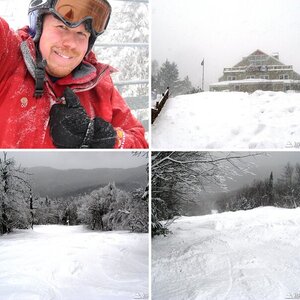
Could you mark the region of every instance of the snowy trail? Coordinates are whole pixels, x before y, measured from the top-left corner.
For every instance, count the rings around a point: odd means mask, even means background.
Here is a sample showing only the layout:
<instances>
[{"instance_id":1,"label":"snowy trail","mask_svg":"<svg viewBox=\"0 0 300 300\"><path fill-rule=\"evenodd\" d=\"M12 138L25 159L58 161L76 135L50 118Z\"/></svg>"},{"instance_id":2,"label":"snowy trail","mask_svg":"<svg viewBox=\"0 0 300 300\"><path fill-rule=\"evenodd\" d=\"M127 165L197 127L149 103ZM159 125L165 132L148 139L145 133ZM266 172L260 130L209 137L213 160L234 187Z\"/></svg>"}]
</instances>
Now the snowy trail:
<instances>
[{"instance_id":1,"label":"snowy trail","mask_svg":"<svg viewBox=\"0 0 300 300\"><path fill-rule=\"evenodd\" d=\"M245 211L233 212L197 217L183 217L175 221L171 226L173 233L166 237L158 237L154 239L152 246L152 300L207 300L216 299L247 300L280 300L285 299L292 295L299 295L300 289L300 208L292 210L266 207Z\"/></svg>"},{"instance_id":2,"label":"snowy trail","mask_svg":"<svg viewBox=\"0 0 300 300\"><path fill-rule=\"evenodd\" d=\"M201 148L212 149L228 148L243 149L300 148L300 108L299 104L300 100L300 93L290 93L263 91L257 91L252 94L237 92L207 92L189 95L184 95L169 99L158 117L152 127L152 148L157 149L173 150L178 149L188 150Z\"/></svg>"},{"instance_id":3,"label":"snowy trail","mask_svg":"<svg viewBox=\"0 0 300 300\"><path fill-rule=\"evenodd\" d=\"M72 300L93 299L97 300L124 299L135 299L140 295L145 295L144 299L147 299L148 289L148 234L134 234L120 231L116 232L96 232L87 230L80 226L69 226L49 225L47 226L36 226L33 231L29 230L19 230L11 234L0 237L0 299L15 300L49 300L68 299Z\"/></svg>"}]
</instances>

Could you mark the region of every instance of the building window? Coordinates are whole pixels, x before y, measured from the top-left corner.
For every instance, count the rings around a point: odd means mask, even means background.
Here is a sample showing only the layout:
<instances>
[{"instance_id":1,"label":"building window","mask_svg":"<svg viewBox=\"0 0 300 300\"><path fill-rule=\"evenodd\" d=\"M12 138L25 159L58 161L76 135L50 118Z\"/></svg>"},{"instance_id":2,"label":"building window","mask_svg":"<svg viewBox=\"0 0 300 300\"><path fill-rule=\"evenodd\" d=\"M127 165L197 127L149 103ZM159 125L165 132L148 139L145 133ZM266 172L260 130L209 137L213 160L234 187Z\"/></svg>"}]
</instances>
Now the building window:
<instances>
[{"instance_id":1,"label":"building window","mask_svg":"<svg viewBox=\"0 0 300 300\"><path fill-rule=\"evenodd\" d=\"M255 79L255 76L253 75L249 75L245 78L248 79Z\"/></svg>"},{"instance_id":2,"label":"building window","mask_svg":"<svg viewBox=\"0 0 300 300\"><path fill-rule=\"evenodd\" d=\"M236 76L227 76L227 80L229 81L236 80Z\"/></svg>"},{"instance_id":3,"label":"building window","mask_svg":"<svg viewBox=\"0 0 300 300\"><path fill-rule=\"evenodd\" d=\"M252 55L249 59L250 63L257 66L266 65L267 57L266 55Z\"/></svg>"},{"instance_id":4,"label":"building window","mask_svg":"<svg viewBox=\"0 0 300 300\"><path fill-rule=\"evenodd\" d=\"M268 68L266 65L263 65L260 67L260 71L265 72L267 72Z\"/></svg>"},{"instance_id":5,"label":"building window","mask_svg":"<svg viewBox=\"0 0 300 300\"><path fill-rule=\"evenodd\" d=\"M280 74L279 77L279 79L284 80L285 79L289 79L289 75L287 74Z\"/></svg>"},{"instance_id":6,"label":"building window","mask_svg":"<svg viewBox=\"0 0 300 300\"><path fill-rule=\"evenodd\" d=\"M269 75L261 75L260 78L263 79L269 79Z\"/></svg>"},{"instance_id":7,"label":"building window","mask_svg":"<svg viewBox=\"0 0 300 300\"><path fill-rule=\"evenodd\" d=\"M235 85L234 88L235 91L240 91L240 86L239 85Z\"/></svg>"}]
</instances>

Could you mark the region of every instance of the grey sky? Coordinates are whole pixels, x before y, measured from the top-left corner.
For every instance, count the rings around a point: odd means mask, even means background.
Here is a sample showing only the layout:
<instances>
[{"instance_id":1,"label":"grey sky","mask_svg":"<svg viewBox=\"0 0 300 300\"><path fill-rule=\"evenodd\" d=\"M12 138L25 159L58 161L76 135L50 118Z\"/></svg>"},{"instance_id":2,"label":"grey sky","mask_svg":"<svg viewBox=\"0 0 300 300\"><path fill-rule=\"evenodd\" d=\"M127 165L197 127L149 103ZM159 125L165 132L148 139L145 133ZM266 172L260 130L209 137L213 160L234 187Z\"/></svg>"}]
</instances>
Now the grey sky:
<instances>
[{"instance_id":1,"label":"grey sky","mask_svg":"<svg viewBox=\"0 0 300 300\"><path fill-rule=\"evenodd\" d=\"M152 59L157 59L160 64L166 60L175 61L178 65L181 78L188 75L194 85L201 85L201 78L202 70L200 65L203 58L205 58L205 80L207 89L209 83L217 82L223 71L223 67L230 67L236 64L244 57L259 49L268 54L279 52L279 60L286 64L293 65L296 72L300 73L300 36L299 32L300 26L300 0L294 0L211 0L152 0L152 37L151 41Z\"/></svg>"},{"instance_id":2,"label":"grey sky","mask_svg":"<svg viewBox=\"0 0 300 300\"><path fill-rule=\"evenodd\" d=\"M71 169L80 168L85 169L102 168L128 168L135 167L147 164L148 160L145 156L133 156L131 152L109 151L111 152L96 151L98 152L92 151L26 151L8 151L8 157L14 157L17 163L24 167L47 166L59 169ZM3 158L3 153L1 153L0 157Z\"/></svg>"},{"instance_id":3,"label":"grey sky","mask_svg":"<svg viewBox=\"0 0 300 300\"><path fill-rule=\"evenodd\" d=\"M240 161L235 161L235 165L242 169L244 169L250 163L248 169L249 173L239 172L238 176L229 177L233 179L228 179L227 183L229 190L234 190L242 187L246 184L251 184L254 180L263 179L267 179L273 171L274 181L280 178L284 171L284 167L289 163L293 166L300 163L300 151L270 151L268 152L253 152L251 153L260 153L260 155L252 157L244 158ZM250 153L250 152L234 152L234 155L238 155L241 156ZM219 156L224 157L227 152L216 152ZM213 186L217 191L221 190Z\"/></svg>"}]
</instances>

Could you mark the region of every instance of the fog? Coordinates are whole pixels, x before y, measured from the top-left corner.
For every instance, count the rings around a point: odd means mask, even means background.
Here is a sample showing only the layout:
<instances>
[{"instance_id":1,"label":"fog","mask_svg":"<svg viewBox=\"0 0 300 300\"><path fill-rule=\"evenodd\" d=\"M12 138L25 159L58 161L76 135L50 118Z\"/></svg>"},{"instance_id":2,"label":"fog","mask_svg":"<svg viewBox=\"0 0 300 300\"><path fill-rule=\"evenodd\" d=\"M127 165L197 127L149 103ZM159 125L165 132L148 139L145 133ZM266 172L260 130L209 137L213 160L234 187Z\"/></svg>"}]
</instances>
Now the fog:
<instances>
[{"instance_id":1,"label":"fog","mask_svg":"<svg viewBox=\"0 0 300 300\"><path fill-rule=\"evenodd\" d=\"M216 0L191 0L187 1L177 0L152 0L152 37L151 41L152 59L156 59L160 64L167 60L177 63L181 79L188 75L194 86L201 86L202 74L201 61L205 58L205 87L207 91L209 83L217 82L218 78L222 76L224 67L231 67L253 52L258 49L268 54L279 52L279 60L285 64L293 65L296 72L300 73L300 62L299 58L300 48L300 37L299 33L300 23L299 13L300 9L300 0L294 0L228 0L224 1Z\"/></svg>"},{"instance_id":2,"label":"fog","mask_svg":"<svg viewBox=\"0 0 300 300\"><path fill-rule=\"evenodd\" d=\"M225 157L229 154L232 156L238 156L243 158L231 161L233 164L227 162L223 163L229 167L229 171L227 175L225 175L225 184L228 188L225 190L218 186L214 185L208 186L204 194L207 198L207 194L213 194L221 192L236 190L250 184L255 180L261 180L268 179L272 171L275 183L279 179L280 179L284 172L284 168L288 163L294 167L296 164L300 164L300 151L274 151L264 152L258 151L252 152L244 151L242 152L215 152L216 157Z\"/></svg>"},{"instance_id":3,"label":"fog","mask_svg":"<svg viewBox=\"0 0 300 300\"><path fill-rule=\"evenodd\" d=\"M140 152L140 155L136 156L131 152L124 152L115 151L117 152L89 151L38 151L23 151L8 151L7 158L14 158L18 165L25 168L28 167L34 167L41 166L50 167L58 169L77 169L112 168L132 168L147 164L148 160L146 152ZM3 153L1 153L0 158L3 159Z\"/></svg>"}]
</instances>

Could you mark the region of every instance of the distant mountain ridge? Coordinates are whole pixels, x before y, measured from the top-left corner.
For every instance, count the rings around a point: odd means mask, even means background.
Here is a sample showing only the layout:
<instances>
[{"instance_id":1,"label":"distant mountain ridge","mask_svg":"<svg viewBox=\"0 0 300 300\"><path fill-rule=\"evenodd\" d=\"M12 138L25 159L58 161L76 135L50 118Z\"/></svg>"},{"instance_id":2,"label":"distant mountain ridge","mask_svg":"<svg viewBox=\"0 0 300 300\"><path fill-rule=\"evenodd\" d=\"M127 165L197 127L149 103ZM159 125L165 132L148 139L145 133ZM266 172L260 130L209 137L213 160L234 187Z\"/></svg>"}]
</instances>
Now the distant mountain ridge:
<instances>
[{"instance_id":1,"label":"distant mountain ridge","mask_svg":"<svg viewBox=\"0 0 300 300\"><path fill-rule=\"evenodd\" d=\"M114 182L118 188L128 191L130 191L140 187L145 187L148 179L145 165L134 168L129 168L125 169L117 168L98 168L89 170L83 169L75 169L61 170L48 167L34 167L25 169L32 175L30 177L34 193L41 196L58 197L73 196L90 192L93 190L106 185L110 182Z\"/></svg>"}]
</instances>

